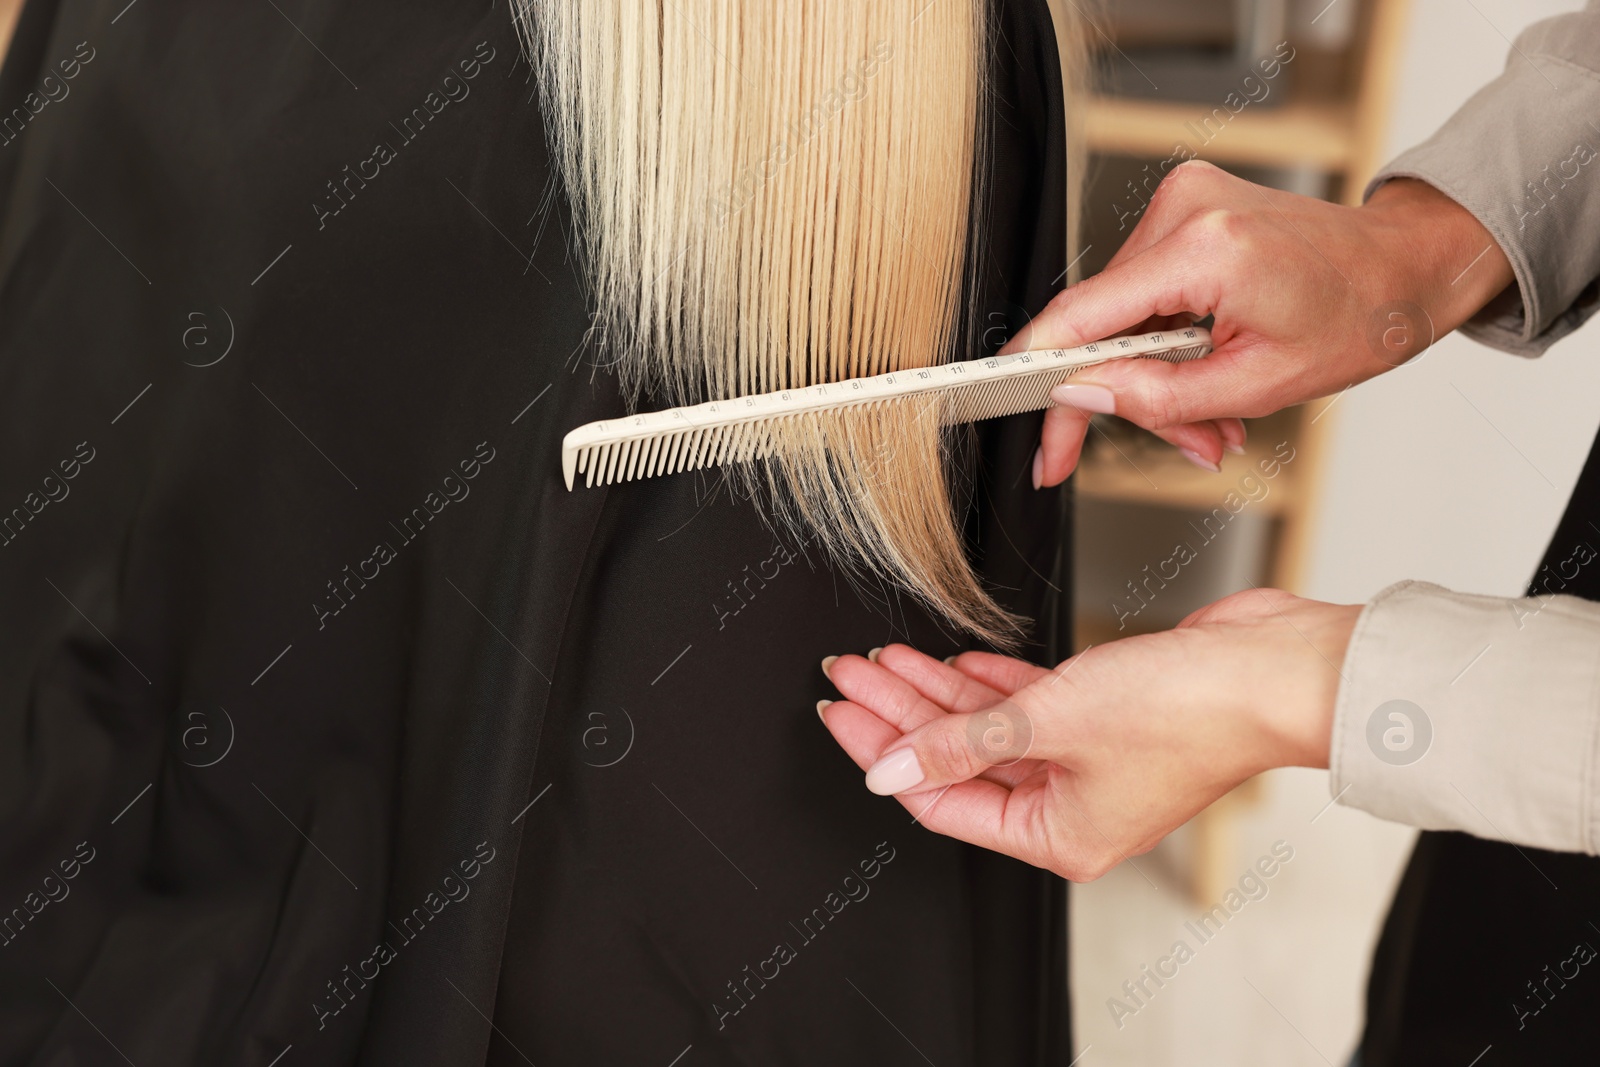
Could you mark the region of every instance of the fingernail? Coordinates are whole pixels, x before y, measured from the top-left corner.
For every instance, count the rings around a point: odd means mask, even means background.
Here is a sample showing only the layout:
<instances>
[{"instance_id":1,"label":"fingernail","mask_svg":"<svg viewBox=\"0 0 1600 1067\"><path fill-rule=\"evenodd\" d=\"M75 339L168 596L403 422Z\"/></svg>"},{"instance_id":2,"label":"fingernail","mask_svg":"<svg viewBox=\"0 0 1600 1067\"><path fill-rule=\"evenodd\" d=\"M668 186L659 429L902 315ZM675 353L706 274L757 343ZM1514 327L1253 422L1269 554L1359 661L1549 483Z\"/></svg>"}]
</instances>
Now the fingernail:
<instances>
[{"instance_id":1,"label":"fingernail","mask_svg":"<svg viewBox=\"0 0 1600 1067\"><path fill-rule=\"evenodd\" d=\"M1220 466L1197 452L1186 448L1180 448L1179 452L1188 460L1196 466L1213 473L1220 473Z\"/></svg>"},{"instance_id":2,"label":"fingernail","mask_svg":"<svg viewBox=\"0 0 1600 1067\"><path fill-rule=\"evenodd\" d=\"M1245 449L1244 445L1247 438L1247 433L1242 421L1236 418L1225 418L1217 421L1224 449L1233 454L1245 454Z\"/></svg>"},{"instance_id":3,"label":"fingernail","mask_svg":"<svg viewBox=\"0 0 1600 1067\"><path fill-rule=\"evenodd\" d=\"M826 720L823 716L824 709L830 705L833 701L825 699L817 701L816 710L820 719L826 724Z\"/></svg>"},{"instance_id":4,"label":"fingernail","mask_svg":"<svg viewBox=\"0 0 1600 1067\"><path fill-rule=\"evenodd\" d=\"M955 654L945 658L943 661L946 665L954 666L959 654Z\"/></svg>"},{"instance_id":5,"label":"fingernail","mask_svg":"<svg viewBox=\"0 0 1600 1067\"><path fill-rule=\"evenodd\" d=\"M1035 490L1040 489L1042 485L1043 469L1043 454L1042 449L1036 449L1032 464L1032 485Z\"/></svg>"},{"instance_id":6,"label":"fingernail","mask_svg":"<svg viewBox=\"0 0 1600 1067\"><path fill-rule=\"evenodd\" d=\"M1106 414L1115 414L1115 396L1110 390L1102 386L1070 382L1059 385L1052 390L1051 397L1057 404L1074 407L1087 412Z\"/></svg>"},{"instance_id":7,"label":"fingernail","mask_svg":"<svg viewBox=\"0 0 1600 1067\"><path fill-rule=\"evenodd\" d=\"M821 662L821 669L825 676L831 680L831 668L835 662L840 658L836 655L831 655L824 658Z\"/></svg>"},{"instance_id":8,"label":"fingernail","mask_svg":"<svg viewBox=\"0 0 1600 1067\"><path fill-rule=\"evenodd\" d=\"M879 655L883 650L881 646L872 649L868 652L867 657L871 662L876 663L878 660Z\"/></svg>"},{"instance_id":9,"label":"fingernail","mask_svg":"<svg viewBox=\"0 0 1600 1067\"><path fill-rule=\"evenodd\" d=\"M878 760L867 772L865 782L868 789L875 794L884 796L895 795L911 788L922 782L925 776L916 758L915 749L907 747L896 751Z\"/></svg>"}]
</instances>

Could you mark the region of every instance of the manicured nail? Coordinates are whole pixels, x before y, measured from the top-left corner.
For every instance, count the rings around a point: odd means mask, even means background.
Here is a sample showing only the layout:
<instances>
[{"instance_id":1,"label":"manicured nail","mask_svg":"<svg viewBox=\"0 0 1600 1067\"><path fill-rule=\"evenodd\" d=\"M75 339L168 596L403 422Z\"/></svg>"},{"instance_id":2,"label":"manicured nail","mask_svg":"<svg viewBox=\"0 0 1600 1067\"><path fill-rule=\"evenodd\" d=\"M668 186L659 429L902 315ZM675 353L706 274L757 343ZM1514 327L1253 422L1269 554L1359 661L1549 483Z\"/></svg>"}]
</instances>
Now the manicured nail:
<instances>
[{"instance_id":1,"label":"manicured nail","mask_svg":"<svg viewBox=\"0 0 1600 1067\"><path fill-rule=\"evenodd\" d=\"M1042 484L1044 456L1043 458L1042 448L1036 450L1032 464L1032 485L1035 490L1041 489Z\"/></svg>"},{"instance_id":2,"label":"manicured nail","mask_svg":"<svg viewBox=\"0 0 1600 1067\"><path fill-rule=\"evenodd\" d=\"M1115 414L1115 396L1109 389L1096 385L1070 382L1059 385L1052 390L1051 397L1055 403L1065 406L1071 406L1086 412L1105 414Z\"/></svg>"},{"instance_id":3,"label":"manicured nail","mask_svg":"<svg viewBox=\"0 0 1600 1067\"><path fill-rule=\"evenodd\" d=\"M826 724L826 720L823 716L824 709L830 705L833 701L825 699L817 701L816 710L820 719Z\"/></svg>"},{"instance_id":4,"label":"manicured nail","mask_svg":"<svg viewBox=\"0 0 1600 1067\"><path fill-rule=\"evenodd\" d=\"M867 772L865 781L868 789L875 794L885 796L894 795L905 791L922 782L925 776L916 758L915 749L907 747L896 751L880 759Z\"/></svg>"},{"instance_id":5,"label":"manicured nail","mask_svg":"<svg viewBox=\"0 0 1600 1067\"><path fill-rule=\"evenodd\" d=\"M825 676L831 680L831 669L833 665L840 657L836 655L831 655L821 660L821 669Z\"/></svg>"},{"instance_id":6,"label":"manicured nail","mask_svg":"<svg viewBox=\"0 0 1600 1067\"><path fill-rule=\"evenodd\" d=\"M1224 418L1217 421L1223 447L1228 452L1234 454L1244 454L1247 435L1243 422L1236 418Z\"/></svg>"},{"instance_id":7,"label":"manicured nail","mask_svg":"<svg viewBox=\"0 0 1600 1067\"><path fill-rule=\"evenodd\" d=\"M883 650L881 646L872 649L868 652L867 657L871 662L875 663L878 661L879 655Z\"/></svg>"},{"instance_id":8,"label":"manicured nail","mask_svg":"<svg viewBox=\"0 0 1600 1067\"><path fill-rule=\"evenodd\" d=\"M1197 452L1186 448L1180 448L1179 452L1188 460L1196 466L1213 473L1220 473L1220 466Z\"/></svg>"}]
</instances>

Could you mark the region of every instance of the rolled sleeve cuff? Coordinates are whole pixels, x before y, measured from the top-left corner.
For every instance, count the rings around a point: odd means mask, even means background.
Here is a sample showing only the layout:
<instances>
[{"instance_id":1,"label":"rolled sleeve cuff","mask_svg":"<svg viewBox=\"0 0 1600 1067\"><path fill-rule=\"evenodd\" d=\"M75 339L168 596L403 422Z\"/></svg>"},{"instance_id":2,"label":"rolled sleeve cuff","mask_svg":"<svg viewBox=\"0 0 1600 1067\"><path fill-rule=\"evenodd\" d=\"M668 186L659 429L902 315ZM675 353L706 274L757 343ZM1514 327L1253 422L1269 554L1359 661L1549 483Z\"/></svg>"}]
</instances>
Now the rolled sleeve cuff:
<instances>
[{"instance_id":1,"label":"rolled sleeve cuff","mask_svg":"<svg viewBox=\"0 0 1600 1067\"><path fill-rule=\"evenodd\" d=\"M1345 658L1330 747L1330 786L1336 800L1385 819L1427 829L1454 830L1540 849L1600 853L1600 812L1596 812L1596 771L1600 749L1600 604L1563 596L1510 599L1458 594L1428 583L1404 582L1384 590L1362 611Z\"/></svg>"},{"instance_id":2,"label":"rolled sleeve cuff","mask_svg":"<svg viewBox=\"0 0 1600 1067\"><path fill-rule=\"evenodd\" d=\"M1400 155L1371 181L1366 197L1392 178L1413 178L1429 183L1467 209L1488 230L1510 261L1517 284L1464 325L1461 332L1486 345L1522 356L1536 356L1584 323L1600 306L1600 121L1600 77L1590 66L1596 58L1592 47L1600 36L1600 10L1553 18L1529 28L1520 38L1503 74L1473 97L1432 138Z\"/></svg>"}]
</instances>

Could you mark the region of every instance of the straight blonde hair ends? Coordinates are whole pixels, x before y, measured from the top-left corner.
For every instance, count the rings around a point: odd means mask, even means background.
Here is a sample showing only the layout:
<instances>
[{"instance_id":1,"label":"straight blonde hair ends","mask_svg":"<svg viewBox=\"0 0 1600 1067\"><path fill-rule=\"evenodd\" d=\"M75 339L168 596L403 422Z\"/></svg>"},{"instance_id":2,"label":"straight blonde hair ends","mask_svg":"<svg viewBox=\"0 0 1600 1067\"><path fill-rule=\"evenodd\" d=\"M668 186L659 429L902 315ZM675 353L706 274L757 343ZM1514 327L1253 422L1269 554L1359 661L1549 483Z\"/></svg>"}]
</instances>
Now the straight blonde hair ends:
<instances>
[{"instance_id":1,"label":"straight blonde hair ends","mask_svg":"<svg viewBox=\"0 0 1600 1067\"><path fill-rule=\"evenodd\" d=\"M518 0L518 19L540 79L548 134L571 201L597 317L631 403L650 393L678 405L913 368L968 356L963 343L983 188L985 74L988 62L988 0ZM930 407L903 406L829 413L786 426L773 456L740 475L760 484L778 522L810 530L835 559L907 590L936 614L993 644L1014 646L1024 631L987 593L969 564L954 501L947 434Z\"/></svg>"}]
</instances>

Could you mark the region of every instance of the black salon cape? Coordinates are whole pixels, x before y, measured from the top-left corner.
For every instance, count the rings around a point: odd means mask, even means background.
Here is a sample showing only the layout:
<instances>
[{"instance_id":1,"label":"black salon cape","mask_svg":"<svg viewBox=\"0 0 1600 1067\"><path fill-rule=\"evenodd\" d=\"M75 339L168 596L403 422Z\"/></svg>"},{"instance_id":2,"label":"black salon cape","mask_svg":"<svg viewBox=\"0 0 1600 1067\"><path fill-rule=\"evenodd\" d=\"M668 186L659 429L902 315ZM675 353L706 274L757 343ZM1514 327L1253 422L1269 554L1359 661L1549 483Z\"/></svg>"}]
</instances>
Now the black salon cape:
<instances>
[{"instance_id":1,"label":"black salon cape","mask_svg":"<svg viewBox=\"0 0 1600 1067\"><path fill-rule=\"evenodd\" d=\"M1423 832L1399 886L1376 951L1367 994L1367 1021L1361 1049L1361 1067L1493 1067L1504 1064L1556 1067L1600 1064L1600 857L1519 847L1454 832ZM1589 568L1565 579L1576 545L1600 546L1600 442L1596 441L1528 594L1546 596L1552 590L1600 602L1600 578Z\"/></svg>"},{"instance_id":2,"label":"black salon cape","mask_svg":"<svg viewBox=\"0 0 1600 1067\"><path fill-rule=\"evenodd\" d=\"M505 4L404 0L29 0L0 87L0 170L0 1063L181 1065L764 1064L1061 1064L1067 1047L1062 884L1038 871L925 832L893 800L875 797L817 719L821 657L907 639L940 656L959 646L893 590L854 587L811 546L777 538L711 475L567 492L558 447L573 426L623 412L617 384L598 355L534 95ZM1027 0L997 12L993 211L982 316L991 348L1059 288L1064 265L1062 87L1045 3ZM971 521L975 558L1004 601L1041 620L1037 660L1059 651L1063 499L1028 485L1037 416L984 424Z\"/></svg>"}]
</instances>

